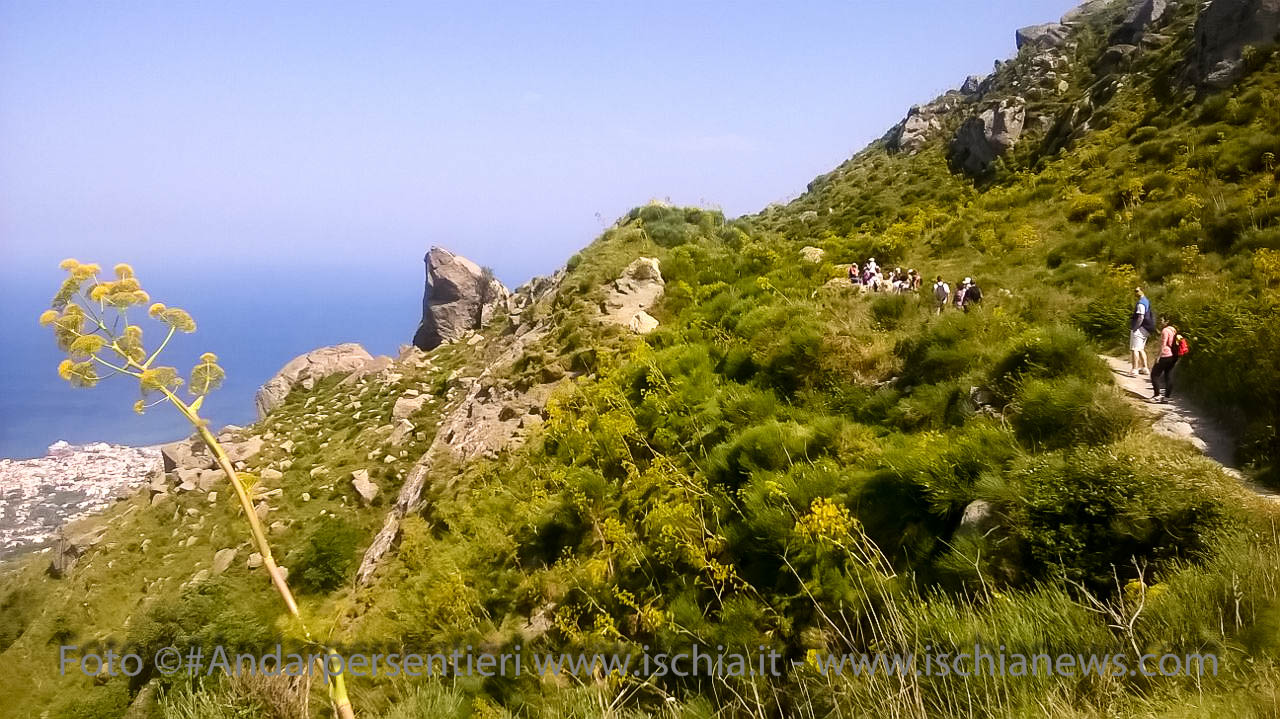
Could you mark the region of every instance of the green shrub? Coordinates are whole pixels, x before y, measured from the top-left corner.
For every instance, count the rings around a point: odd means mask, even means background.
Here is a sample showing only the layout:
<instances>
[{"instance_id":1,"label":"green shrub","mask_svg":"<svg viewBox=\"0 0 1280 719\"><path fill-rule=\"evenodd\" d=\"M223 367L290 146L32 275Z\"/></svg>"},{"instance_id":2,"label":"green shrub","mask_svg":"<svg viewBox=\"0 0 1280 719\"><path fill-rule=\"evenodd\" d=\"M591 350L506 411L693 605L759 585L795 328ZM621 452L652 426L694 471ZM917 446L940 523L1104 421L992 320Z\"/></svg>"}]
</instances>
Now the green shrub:
<instances>
[{"instance_id":1,"label":"green shrub","mask_svg":"<svg viewBox=\"0 0 1280 719\"><path fill-rule=\"evenodd\" d=\"M1105 381L1108 376L1104 366L1083 334L1077 329L1061 325L1053 325L1046 328L1030 330L1014 339L1003 355L997 359L989 375L989 383L1003 398L1012 399L1025 379L1036 377L1047 378L1077 377L1095 383Z\"/></svg>"},{"instance_id":2,"label":"green shrub","mask_svg":"<svg viewBox=\"0 0 1280 719\"><path fill-rule=\"evenodd\" d=\"M1137 573L1133 561L1158 568L1176 559L1196 560L1204 558L1217 531L1227 520L1215 489L1223 480L1218 470L1204 460L1187 461L1186 456L1166 443L1134 438L1116 445L1028 457L1016 464L1008 477L1023 499L1006 509L1024 546L1027 569L1035 576L1048 577L1059 573L1071 581L1082 582L1093 591L1109 595L1116 590L1115 576L1122 584Z\"/></svg>"},{"instance_id":3,"label":"green shrub","mask_svg":"<svg viewBox=\"0 0 1280 719\"><path fill-rule=\"evenodd\" d=\"M311 531L303 546L291 560L297 581L298 588L305 592L325 592L333 590L345 582L356 561L356 552L362 536L358 529L346 521L338 519L325 519Z\"/></svg>"},{"instance_id":4,"label":"green shrub","mask_svg":"<svg viewBox=\"0 0 1280 719\"><path fill-rule=\"evenodd\" d=\"M1013 419L1013 426L1020 440L1035 448L1060 448L1075 445L1099 445L1117 440L1133 426L1136 420L1133 410L1110 385L1099 385L1078 377L1066 377L1061 379L1034 379L1024 382L1016 400L1017 410Z\"/></svg>"},{"instance_id":5,"label":"green shrub","mask_svg":"<svg viewBox=\"0 0 1280 719\"><path fill-rule=\"evenodd\" d=\"M898 294L892 294L878 297L872 303L870 309L872 319L879 328L887 330L895 330L909 310L918 302L918 298L912 295Z\"/></svg>"},{"instance_id":6,"label":"green shrub","mask_svg":"<svg viewBox=\"0 0 1280 719\"><path fill-rule=\"evenodd\" d=\"M1095 214L1100 212L1105 214L1110 206L1106 199L1098 195L1081 193L1072 198L1068 206L1067 217L1074 222L1085 221Z\"/></svg>"}]
</instances>

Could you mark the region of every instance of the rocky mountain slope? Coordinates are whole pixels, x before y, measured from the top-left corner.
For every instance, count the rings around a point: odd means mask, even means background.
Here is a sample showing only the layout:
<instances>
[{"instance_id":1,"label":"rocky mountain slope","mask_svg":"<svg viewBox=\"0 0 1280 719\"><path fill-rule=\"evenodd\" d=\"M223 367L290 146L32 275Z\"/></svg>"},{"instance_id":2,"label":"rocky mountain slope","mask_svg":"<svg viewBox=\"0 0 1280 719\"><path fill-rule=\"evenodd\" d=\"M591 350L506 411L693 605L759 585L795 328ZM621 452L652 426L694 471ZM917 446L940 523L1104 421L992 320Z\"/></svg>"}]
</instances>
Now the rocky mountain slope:
<instances>
[{"instance_id":1,"label":"rocky mountain slope","mask_svg":"<svg viewBox=\"0 0 1280 719\"><path fill-rule=\"evenodd\" d=\"M1136 283L1193 342L1178 370L1179 391L1218 415L1239 439L1236 464L1256 482L1273 481L1280 405L1277 311L1280 306L1280 61L1273 49L1280 21L1274 0L1088 2L1054 22L1015 31L1016 55L908 114L880 140L813 182L796 201L732 220L713 210L650 204L629 212L555 274L508 292L477 264L437 247L427 254L423 319L413 343L395 358L373 358L355 345L321 349L292 361L258 396L261 421L220 438L253 482L254 505L307 615L338 645L421 650L662 653L717 646L784 657L788 670L772 677L586 674L492 679L352 678L352 700L360 716L1205 716L1273 714L1280 705L1280 568L1275 510L1188 443L1153 431L1118 393L1098 352L1122 350ZM165 447L165 472L144 491L71 529L98 539L69 566L38 556L0 569L0 689L20 714L59 716L294 716L325 711L322 688L277 681L55 675L58 645L115 642L148 655L167 645L226 643L241 648L302 642L265 580L221 476L196 442ZM816 665L825 653L968 651L975 645L1026 655L1167 653L1218 657L1214 676L822 676ZM868 259L954 280L972 275L987 292L980 306L936 313L931 293L864 293L845 280L847 264Z\"/></svg>"}]
</instances>

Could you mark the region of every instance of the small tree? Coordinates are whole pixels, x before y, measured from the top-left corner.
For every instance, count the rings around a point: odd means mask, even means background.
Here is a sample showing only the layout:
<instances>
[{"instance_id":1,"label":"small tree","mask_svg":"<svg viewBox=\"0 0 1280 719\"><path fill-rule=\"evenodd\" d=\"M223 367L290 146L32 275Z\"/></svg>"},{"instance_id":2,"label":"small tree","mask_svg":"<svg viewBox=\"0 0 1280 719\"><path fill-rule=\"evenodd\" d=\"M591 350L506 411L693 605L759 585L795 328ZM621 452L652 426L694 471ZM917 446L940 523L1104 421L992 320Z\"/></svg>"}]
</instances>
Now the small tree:
<instances>
[{"instance_id":1,"label":"small tree","mask_svg":"<svg viewBox=\"0 0 1280 719\"><path fill-rule=\"evenodd\" d=\"M69 274L39 321L52 329L58 345L67 355L58 368L59 375L75 387L94 387L100 380L121 374L138 380L141 397L133 407L140 414L153 405L168 402L178 409L208 446L235 491L265 569L291 615L297 620L307 641L314 641L302 618L283 573L276 564L261 523L252 505L249 477L239 475L199 411L207 395L219 387L225 375L213 353L204 353L184 381L175 367L156 364L160 355L177 332L193 333L197 326L187 311L151 301L127 263L114 266L115 280L100 280L100 266L67 259L59 265ZM153 352L146 348L142 326L131 321L130 311L147 305L146 315L167 329L165 337ZM334 672L328 689L337 716L353 719L354 715L341 672ZM191 398L188 402L178 394L184 383ZM336 651L326 647L325 656L336 660Z\"/></svg>"}]
</instances>

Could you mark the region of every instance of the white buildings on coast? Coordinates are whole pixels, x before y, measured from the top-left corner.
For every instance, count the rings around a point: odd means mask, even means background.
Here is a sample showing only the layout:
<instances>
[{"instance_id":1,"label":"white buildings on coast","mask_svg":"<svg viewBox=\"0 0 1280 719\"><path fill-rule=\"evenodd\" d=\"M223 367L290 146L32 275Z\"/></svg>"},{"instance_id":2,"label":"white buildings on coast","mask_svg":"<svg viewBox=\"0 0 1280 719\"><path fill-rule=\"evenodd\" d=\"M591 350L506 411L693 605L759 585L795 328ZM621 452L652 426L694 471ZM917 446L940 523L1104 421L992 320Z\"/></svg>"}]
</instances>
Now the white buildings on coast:
<instances>
[{"instance_id":1,"label":"white buildings on coast","mask_svg":"<svg viewBox=\"0 0 1280 719\"><path fill-rule=\"evenodd\" d=\"M160 451L156 448L140 448L98 443L76 446L60 441L50 446L46 457L23 460L0 459L0 558L47 544L64 523L89 513L103 509L118 497L127 496L147 481L148 474L160 465Z\"/></svg>"}]
</instances>

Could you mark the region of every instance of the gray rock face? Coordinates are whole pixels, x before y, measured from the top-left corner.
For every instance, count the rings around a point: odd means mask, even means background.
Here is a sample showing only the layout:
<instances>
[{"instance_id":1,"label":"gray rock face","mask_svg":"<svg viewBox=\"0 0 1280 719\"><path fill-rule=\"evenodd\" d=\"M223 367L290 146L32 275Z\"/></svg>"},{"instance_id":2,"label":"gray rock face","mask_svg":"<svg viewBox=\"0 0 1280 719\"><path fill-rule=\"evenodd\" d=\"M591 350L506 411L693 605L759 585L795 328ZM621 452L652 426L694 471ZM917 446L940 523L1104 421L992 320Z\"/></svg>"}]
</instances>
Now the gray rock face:
<instances>
[{"instance_id":1,"label":"gray rock face","mask_svg":"<svg viewBox=\"0 0 1280 719\"><path fill-rule=\"evenodd\" d=\"M217 464L206 445L201 440L194 438L183 440L163 445L160 449L164 472L170 472L180 469L200 469L213 468Z\"/></svg>"},{"instance_id":2,"label":"gray rock face","mask_svg":"<svg viewBox=\"0 0 1280 719\"><path fill-rule=\"evenodd\" d=\"M240 442L225 443L223 447L228 457L233 463L247 460L261 451L264 443L260 436L254 436Z\"/></svg>"},{"instance_id":3,"label":"gray rock face","mask_svg":"<svg viewBox=\"0 0 1280 719\"><path fill-rule=\"evenodd\" d=\"M1069 27L1060 23L1046 23L1019 28L1015 34L1016 47L1020 49L1028 45L1044 48L1059 47L1066 42L1069 32Z\"/></svg>"},{"instance_id":4,"label":"gray rock face","mask_svg":"<svg viewBox=\"0 0 1280 719\"><path fill-rule=\"evenodd\" d=\"M357 371L373 359L363 347L355 343L346 343L334 346L321 348L296 357L285 365L280 371L258 390L255 400L259 418L265 417L271 410L280 404L295 386L301 386L305 389L311 389L317 381L331 374Z\"/></svg>"},{"instance_id":5,"label":"gray rock face","mask_svg":"<svg viewBox=\"0 0 1280 719\"><path fill-rule=\"evenodd\" d=\"M652 308L665 292L665 284L659 268L659 261L655 258L639 257L626 267L607 295L601 308L604 321L634 328L638 314Z\"/></svg>"},{"instance_id":6,"label":"gray rock face","mask_svg":"<svg viewBox=\"0 0 1280 719\"><path fill-rule=\"evenodd\" d=\"M1111 35L1110 40L1111 45L1135 45L1141 40L1148 29L1160 25L1170 14L1172 8L1167 0L1141 0L1130 8L1121 24Z\"/></svg>"},{"instance_id":7,"label":"gray rock face","mask_svg":"<svg viewBox=\"0 0 1280 719\"><path fill-rule=\"evenodd\" d=\"M953 167L974 175L985 173L994 161L1013 147L1021 136L1026 118L1025 104L1018 100L1002 102L965 121L959 129L950 146L950 160Z\"/></svg>"},{"instance_id":8,"label":"gray rock face","mask_svg":"<svg viewBox=\"0 0 1280 719\"><path fill-rule=\"evenodd\" d=\"M982 79L979 75L969 75L966 78L960 89L961 94L972 95L976 94L980 91Z\"/></svg>"},{"instance_id":9,"label":"gray rock face","mask_svg":"<svg viewBox=\"0 0 1280 719\"><path fill-rule=\"evenodd\" d=\"M941 123L934 113L927 108L919 106L913 106L908 112L907 116L896 126L890 132L888 145L891 150L911 153L920 150L930 136L941 128Z\"/></svg>"},{"instance_id":10,"label":"gray rock face","mask_svg":"<svg viewBox=\"0 0 1280 719\"><path fill-rule=\"evenodd\" d=\"M1112 6L1114 0L1087 0L1076 7L1070 10L1061 17L1060 21L1063 25L1072 26L1080 24L1095 16L1104 12Z\"/></svg>"},{"instance_id":11,"label":"gray rock face","mask_svg":"<svg viewBox=\"0 0 1280 719\"><path fill-rule=\"evenodd\" d=\"M1229 86L1239 77L1243 69L1243 51L1246 46L1261 46L1275 43L1280 29L1280 0L1214 0L1201 11L1196 23L1192 62L1192 69L1198 81L1205 85L1220 88Z\"/></svg>"},{"instance_id":12,"label":"gray rock face","mask_svg":"<svg viewBox=\"0 0 1280 719\"><path fill-rule=\"evenodd\" d=\"M379 490L378 485L371 480L367 470L362 469L352 472L352 485L354 489L360 497L363 504L367 505L371 504L378 494Z\"/></svg>"},{"instance_id":13,"label":"gray rock face","mask_svg":"<svg viewBox=\"0 0 1280 719\"><path fill-rule=\"evenodd\" d=\"M505 306L511 293L497 279L470 260L440 247L432 247L425 257L426 275L422 319L413 340L415 346L424 350L430 350L445 342L455 340L472 330L481 328L490 320L496 308Z\"/></svg>"}]
</instances>

